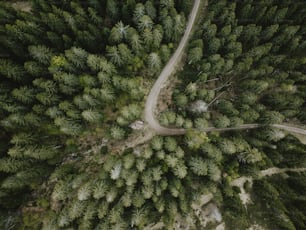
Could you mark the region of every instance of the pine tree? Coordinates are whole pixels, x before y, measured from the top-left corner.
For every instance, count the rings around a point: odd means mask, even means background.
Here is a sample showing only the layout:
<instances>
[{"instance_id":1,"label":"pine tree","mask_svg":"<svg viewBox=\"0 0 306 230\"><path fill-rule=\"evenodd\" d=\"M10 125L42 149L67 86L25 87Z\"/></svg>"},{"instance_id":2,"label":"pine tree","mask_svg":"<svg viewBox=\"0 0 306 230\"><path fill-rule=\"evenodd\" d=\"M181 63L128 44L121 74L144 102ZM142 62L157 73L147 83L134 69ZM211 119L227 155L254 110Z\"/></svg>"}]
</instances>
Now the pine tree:
<instances>
[{"instance_id":1,"label":"pine tree","mask_svg":"<svg viewBox=\"0 0 306 230\"><path fill-rule=\"evenodd\" d=\"M78 192L77 196L79 201L89 200L88 199L90 198L92 190L92 185L89 181L88 183L86 183L78 189Z\"/></svg>"},{"instance_id":2,"label":"pine tree","mask_svg":"<svg viewBox=\"0 0 306 230\"><path fill-rule=\"evenodd\" d=\"M189 52L188 57L189 63L195 63L199 62L202 58L203 57L203 53L202 48L198 47L194 47L196 48L192 48Z\"/></svg>"},{"instance_id":3,"label":"pine tree","mask_svg":"<svg viewBox=\"0 0 306 230\"><path fill-rule=\"evenodd\" d=\"M110 46L112 47L107 47L107 54L113 64L120 66L122 66L124 62L120 53L118 49L118 47L114 46Z\"/></svg>"},{"instance_id":4,"label":"pine tree","mask_svg":"<svg viewBox=\"0 0 306 230\"><path fill-rule=\"evenodd\" d=\"M133 28L128 28L128 33L127 31L128 35L127 38L133 50L136 54L140 54L139 53L142 49L142 41L137 31Z\"/></svg>"},{"instance_id":5,"label":"pine tree","mask_svg":"<svg viewBox=\"0 0 306 230\"><path fill-rule=\"evenodd\" d=\"M129 26L124 24L122 21L119 21L112 29L111 31L110 38L109 38L111 42L118 43L123 41L121 40L128 38Z\"/></svg>"},{"instance_id":6,"label":"pine tree","mask_svg":"<svg viewBox=\"0 0 306 230\"><path fill-rule=\"evenodd\" d=\"M75 136L80 134L83 130L83 126L75 121L71 120L72 119L67 119L63 117L57 117L54 121L55 125L59 126L61 132L62 132L65 134Z\"/></svg>"},{"instance_id":7,"label":"pine tree","mask_svg":"<svg viewBox=\"0 0 306 230\"><path fill-rule=\"evenodd\" d=\"M151 72L153 74L157 72L161 69L161 61L159 55L156 53L151 53L148 58L148 65L149 69Z\"/></svg>"},{"instance_id":8,"label":"pine tree","mask_svg":"<svg viewBox=\"0 0 306 230\"><path fill-rule=\"evenodd\" d=\"M166 16L168 17L165 17L165 19L163 19L162 23L164 30L165 35L165 39L168 41L172 41L172 39L174 31L174 23L171 17L170 16Z\"/></svg>"},{"instance_id":9,"label":"pine tree","mask_svg":"<svg viewBox=\"0 0 306 230\"><path fill-rule=\"evenodd\" d=\"M151 18L147 15L143 15L143 16L139 18L137 26L139 31L144 31L145 29L152 30L153 28L154 23Z\"/></svg>"},{"instance_id":10,"label":"pine tree","mask_svg":"<svg viewBox=\"0 0 306 230\"><path fill-rule=\"evenodd\" d=\"M1 158L0 161L0 171L8 173L15 173L17 172L25 169L31 167L31 165L30 161L26 160L19 159L7 157L5 158Z\"/></svg>"},{"instance_id":11,"label":"pine tree","mask_svg":"<svg viewBox=\"0 0 306 230\"><path fill-rule=\"evenodd\" d=\"M85 205L85 201L73 200L75 201L71 201L71 203L68 208L68 218L70 218L72 220L76 219L82 216L86 206Z\"/></svg>"},{"instance_id":12,"label":"pine tree","mask_svg":"<svg viewBox=\"0 0 306 230\"><path fill-rule=\"evenodd\" d=\"M281 124L283 121L285 117L280 113L276 111L267 111L261 116L260 120L265 124Z\"/></svg>"},{"instance_id":13,"label":"pine tree","mask_svg":"<svg viewBox=\"0 0 306 230\"><path fill-rule=\"evenodd\" d=\"M279 29L279 25L278 24L274 24L274 25L267 26L263 31L262 29L261 35L261 39L265 41L266 41L270 40L273 36L278 30Z\"/></svg>"},{"instance_id":14,"label":"pine tree","mask_svg":"<svg viewBox=\"0 0 306 230\"><path fill-rule=\"evenodd\" d=\"M55 201L63 201L69 197L69 189L70 189L64 181L61 181L57 183L56 184L51 195L52 200Z\"/></svg>"},{"instance_id":15,"label":"pine tree","mask_svg":"<svg viewBox=\"0 0 306 230\"><path fill-rule=\"evenodd\" d=\"M218 128L224 128L229 126L230 124L230 120L228 119L229 118L223 115L219 115L221 116L216 117L214 121L214 125Z\"/></svg>"},{"instance_id":16,"label":"pine tree","mask_svg":"<svg viewBox=\"0 0 306 230\"><path fill-rule=\"evenodd\" d=\"M145 48L149 50L150 50L150 47L151 49L153 43L154 43L152 30L146 29L141 33L142 38L144 42Z\"/></svg>"},{"instance_id":17,"label":"pine tree","mask_svg":"<svg viewBox=\"0 0 306 230\"><path fill-rule=\"evenodd\" d=\"M158 26L155 27L153 31L153 47L155 48L159 48L161 45L163 37L163 34L164 32L162 27L158 25Z\"/></svg>"},{"instance_id":18,"label":"pine tree","mask_svg":"<svg viewBox=\"0 0 306 230\"><path fill-rule=\"evenodd\" d=\"M116 1L112 0L108 1L107 0L106 7L106 12L109 17L113 20L116 21L116 20L119 16L118 13L119 15L119 10L118 3Z\"/></svg>"},{"instance_id":19,"label":"pine tree","mask_svg":"<svg viewBox=\"0 0 306 230\"><path fill-rule=\"evenodd\" d=\"M150 144L151 144L152 149L157 150L155 151L162 150L163 144L163 138L160 136L154 136L156 137L152 137L154 138L152 139Z\"/></svg>"},{"instance_id":20,"label":"pine tree","mask_svg":"<svg viewBox=\"0 0 306 230\"><path fill-rule=\"evenodd\" d=\"M175 14L174 20L173 35L173 39L174 41L178 41L181 35L184 30L185 26L185 19L183 15L177 14L176 16Z\"/></svg>"},{"instance_id":21,"label":"pine tree","mask_svg":"<svg viewBox=\"0 0 306 230\"><path fill-rule=\"evenodd\" d=\"M207 175L208 171L208 166L204 159L199 157L192 157L188 162L188 164L192 172L196 174L196 175L203 176Z\"/></svg>"},{"instance_id":22,"label":"pine tree","mask_svg":"<svg viewBox=\"0 0 306 230\"><path fill-rule=\"evenodd\" d=\"M115 127L112 127L110 131L111 137L117 140L123 139L125 135L125 132L122 128L114 126Z\"/></svg>"},{"instance_id":23,"label":"pine tree","mask_svg":"<svg viewBox=\"0 0 306 230\"><path fill-rule=\"evenodd\" d=\"M37 62L33 61L28 61L24 63L24 68L29 74L33 76L38 77L44 73L46 71L42 65Z\"/></svg>"},{"instance_id":24,"label":"pine tree","mask_svg":"<svg viewBox=\"0 0 306 230\"><path fill-rule=\"evenodd\" d=\"M219 149L224 153L227 154L232 154L236 153L237 149L236 151L236 147L234 143L234 142L228 139L223 138L218 144Z\"/></svg>"},{"instance_id":25,"label":"pine tree","mask_svg":"<svg viewBox=\"0 0 306 230\"><path fill-rule=\"evenodd\" d=\"M145 9L148 16L153 20L155 20L157 14L157 10L155 8L154 3L153 5L152 1L146 1L145 5Z\"/></svg>"},{"instance_id":26,"label":"pine tree","mask_svg":"<svg viewBox=\"0 0 306 230\"><path fill-rule=\"evenodd\" d=\"M187 168L183 162L181 161L180 160L173 169L173 171L174 175L181 179L185 178L187 174Z\"/></svg>"},{"instance_id":27,"label":"pine tree","mask_svg":"<svg viewBox=\"0 0 306 230\"><path fill-rule=\"evenodd\" d=\"M28 49L29 52L32 57L38 62L42 64L47 65L49 64L53 55L52 51L47 47L43 45L38 45L36 46L29 46Z\"/></svg>"},{"instance_id":28,"label":"pine tree","mask_svg":"<svg viewBox=\"0 0 306 230\"><path fill-rule=\"evenodd\" d=\"M32 88L26 87L28 86L24 86L17 89L17 88L12 91L12 93L13 97L14 97L21 102L26 104L30 104L34 101L35 97L35 90Z\"/></svg>"},{"instance_id":29,"label":"pine tree","mask_svg":"<svg viewBox=\"0 0 306 230\"><path fill-rule=\"evenodd\" d=\"M25 73L24 68L16 64L9 60L4 59L0 59L0 73L4 76L10 79L12 79L18 81L22 81L24 77Z\"/></svg>"},{"instance_id":30,"label":"pine tree","mask_svg":"<svg viewBox=\"0 0 306 230\"><path fill-rule=\"evenodd\" d=\"M86 66L86 62L88 55L88 53L83 49L75 47L73 47L70 49L65 51L65 56L69 62L73 64L76 68L84 69Z\"/></svg>"},{"instance_id":31,"label":"pine tree","mask_svg":"<svg viewBox=\"0 0 306 230\"><path fill-rule=\"evenodd\" d=\"M82 117L87 121L91 123L97 123L101 122L102 118L101 112L95 111L91 109L87 110L84 110L82 113Z\"/></svg>"}]
</instances>

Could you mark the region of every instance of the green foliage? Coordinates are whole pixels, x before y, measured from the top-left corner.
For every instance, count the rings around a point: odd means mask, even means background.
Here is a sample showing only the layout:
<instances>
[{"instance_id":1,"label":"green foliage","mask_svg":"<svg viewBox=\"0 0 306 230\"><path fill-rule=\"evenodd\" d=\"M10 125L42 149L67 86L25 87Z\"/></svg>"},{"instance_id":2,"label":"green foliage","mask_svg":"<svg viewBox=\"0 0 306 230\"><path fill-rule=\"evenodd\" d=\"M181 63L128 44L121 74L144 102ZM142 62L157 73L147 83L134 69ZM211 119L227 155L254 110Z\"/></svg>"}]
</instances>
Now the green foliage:
<instances>
[{"instance_id":1,"label":"green foliage","mask_svg":"<svg viewBox=\"0 0 306 230\"><path fill-rule=\"evenodd\" d=\"M178 77L180 82L173 96L173 104L159 116L162 125L188 128L185 137L166 137L156 136L148 143L117 153L131 132L141 139L141 132L127 127L134 121L142 118L144 97L153 81L173 52L185 29L187 17L193 2L180 0L152 1L75 1L56 1L34 0L30 13L11 9L8 3L0 3L0 78L0 229L144 229L162 221L166 229L173 229L180 218L192 229L203 229L190 205L199 201L199 196L212 192L222 207L223 218L229 228L246 229L250 225L246 211L240 201L237 189L230 186L230 179L242 175L257 175L258 170L267 166L304 166L306 160L303 147L281 131L268 126L254 131L244 131L240 137L239 132L207 134L196 129L222 128L257 122L265 125L304 121L305 85L304 3L287 1L211 1L203 15L198 17L196 28L188 46L185 67ZM279 229L305 229L304 195L300 192L305 190L304 175L293 177L289 173L289 182L274 181L254 182L254 193L263 213L274 225L266 225ZM100 151L102 145L107 151Z\"/></svg>"},{"instance_id":2,"label":"green foliage","mask_svg":"<svg viewBox=\"0 0 306 230\"><path fill-rule=\"evenodd\" d=\"M30 162L28 161L23 160L14 158L7 158L9 157L0 159L0 169L2 172L11 173L15 173L19 171L30 167Z\"/></svg>"},{"instance_id":3,"label":"green foliage","mask_svg":"<svg viewBox=\"0 0 306 230\"><path fill-rule=\"evenodd\" d=\"M41 45L37 46L30 46L28 47L29 53L35 60L42 64L47 65L48 65L51 60L52 54L52 53L48 47Z\"/></svg>"},{"instance_id":4,"label":"green foliage","mask_svg":"<svg viewBox=\"0 0 306 230\"><path fill-rule=\"evenodd\" d=\"M200 148L203 143L208 142L209 138L207 136L205 132L190 130L188 130L186 134L186 142L189 148L195 150Z\"/></svg>"},{"instance_id":5,"label":"green foliage","mask_svg":"<svg viewBox=\"0 0 306 230\"><path fill-rule=\"evenodd\" d=\"M229 126L230 125L230 121L229 118L224 115L218 115L220 116L216 117L214 121L215 127L220 128L225 128Z\"/></svg>"},{"instance_id":6,"label":"green foliage","mask_svg":"<svg viewBox=\"0 0 306 230\"><path fill-rule=\"evenodd\" d=\"M21 65L20 67L19 65L14 63L10 60L2 59L0 59L0 71L1 75L2 75L10 79L16 80L17 81L21 81L24 74L24 70Z\"/></svg>"},{"instance_id":7,"label":"green foliage","mask_svg":"<svg viewBox=\"0 0 306 230\"><path fill-rule=\"evenodd\" d=\"M115 126L111 128L110 133L111 137L117 140L123 139L125 134L125 132L122 128Z\"/></svg>"},{"instance_id":8,"label":"green foliage","mask_svg":"<svg viewBox=\"0 0 306 230\"><path fill-rule=\"evenodd\" d=\"M202 176L203 176L207 175L208 171L208 167L207 162L203 159L199 157L194 157L196 158L192 158L189 160L189 164L191 171L197 175Z\"/></svg>"}]
</instances>

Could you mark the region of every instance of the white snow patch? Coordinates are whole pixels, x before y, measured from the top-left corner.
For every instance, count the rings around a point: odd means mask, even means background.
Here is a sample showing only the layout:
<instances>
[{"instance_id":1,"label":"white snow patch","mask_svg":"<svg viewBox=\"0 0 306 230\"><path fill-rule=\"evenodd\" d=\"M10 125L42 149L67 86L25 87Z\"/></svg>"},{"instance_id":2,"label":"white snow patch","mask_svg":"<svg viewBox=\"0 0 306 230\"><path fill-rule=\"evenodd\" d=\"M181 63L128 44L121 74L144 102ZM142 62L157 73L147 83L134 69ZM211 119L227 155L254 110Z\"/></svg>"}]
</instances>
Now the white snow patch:
<instances>
[{"instance_id":1,"label":"white snow patch","mask_svg":"<svg viewBox=\"0 0 306 230\"><path fill-rule=\"evenodd\" d=\"M249 228L246 230L266 230L264 228L259 225L255 224L253 225Z\"/></svg>"},{"instance_id":2,"label":"white snow patch","mask_svg":"<svg viewBox=\"0 0 306 230\"><path fill-rule=\"evenodd\" d=\"M133 153L138 157L140 157L142 153L142 148L138 147L136 147L133 149Z\"/></svg>"},{"instance_id":3,"label":"white snow patch","mask_svg":"<svg viewBox=\"0 0 306 230\"><path fill-rule=\"evenodd\" d=\"M207 112L208 108L208 104L202 100L198 100L194 102L190 105L189 111L190 110L192 112L196 113L200 113Z\"/></svg>"},{"instance_id":4,"label":"white snow patch","mask_svg":"<svg viewBox=\"0 0 306 230\"><path fill-rule=\"evenodd\" d=\"M201 226L206 227L209 222L218 222L218 223L222 221L222 216L219 209L214 203L211 203L200 209L195 210L195 213L197 217L198 217L201 224Z\"/></svg>"},{"instance_id":5,"label":"white snow patch","mask_svg":"<svg viewBox=\"0 0 306 230\"><path fill-rule=\"evenodd\" d=\"M250 194L246 192L244 188L244 185L247 181L252 184L251 185L252 187L253 179L250 177L241 177L231 182L231 186L235 186L239 187L241 192L240 191L239 196L243 204L243 205L247 206L246 205L251 202L251 198Z\"/></svg>"},{"instance_id":6,"label":"white snow patch","mask_svg":"<svg viewBox=\"0 0 306 230\"><path fill-rule=\"evenodd\" d=\"M138 120L134 122L129 125L129 127L135 130L140 130L144 128L144 122L139 120Z\"/></svg>"},{"instance_id":7,"label":"white snow patch","mask_svg":"<svg viewBox=\"0 0 306 230\"><path fill-rule=\"evenodd\" d=\"M121 163L117 163L113 168L111 171L111 178L114 180L118 179L120 175L121 171L121 167L122 167Z\"/></svg>"},{"instance_id":8,"label":"white snow patch","mask_svg":"<svg viewBox=\"0 0 306 230\"><path fill-rule=\"evenodd\" d=\"M220 224L216 227L216 230L225 230L225 223L224 222Z\"/></svg>"}]
</instances>

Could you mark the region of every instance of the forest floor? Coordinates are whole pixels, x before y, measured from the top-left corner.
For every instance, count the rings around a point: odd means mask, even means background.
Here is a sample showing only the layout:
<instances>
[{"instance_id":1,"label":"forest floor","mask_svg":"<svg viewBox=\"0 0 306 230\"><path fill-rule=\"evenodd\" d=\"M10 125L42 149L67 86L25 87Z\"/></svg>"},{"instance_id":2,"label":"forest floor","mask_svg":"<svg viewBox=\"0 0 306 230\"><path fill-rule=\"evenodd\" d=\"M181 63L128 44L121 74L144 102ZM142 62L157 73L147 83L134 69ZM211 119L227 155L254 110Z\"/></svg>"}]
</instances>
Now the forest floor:
<instances>
[{"instance_id":1,"label":"forest floor","mask_svg":"<svg viewBox=\"0 0 306 230\"><path fill-rule=\"evenodd\" d=\"M251 203L251 195L245 191L244 186L247 181L252 185L253 179L252 177L247 177L243 176L243 177L238 178L231 182L231 186L234 186L239 187L240 191L239 196L241 200L242 204L246 206L250 201Z\"/></svg>"},{"instance_id":2,"label":"forest floor","mask_svg":"<svg viewBox=\"0 0 306 230\"><path fill-rule=\"evenodd\" d=\"M215 203L213 202L211 202L213 198L214 197L212 193L207 193L209 194L202 195L197 202L197 203L192 204L192 207L200 222L202 227L206 227L209 223L213 223L218 222L219 224L222 219L222 216L219 209ZM222 229L221 227L220 230Z\"/></svg>"},{"instance_id":3,"label":"forest floor","mask_svg":"<svg viewBox=\"0 0 306 230\"><path fill-rule=\"evenodd\" d=\"M251 195L245 191L245 190L244 186L247 181L250 183L251 187L254 179L255 178L243 176L236 179L231 182L231 186L235 186L239 187L240 191L239 195L241 200L244 205L246 205L251 202ZM289 172L298 172L296 173L306 172L306 168L282 168L272 167L267 169L259 171L258 177L259 179L267 176L271 176L277 174Z\"/></svg>"},{"instance_id":4,"label":"forest floor","mask_svg":"<svg viewBox=\"0 0 306 230\"><path fill-rule=\"evenodd\" d=\"M128 138L123 141L118 141L111 146L112 151L115 152L119 153L124 151L124 150L129 148L133 148L140 145L145 143L152 139L155 134L148 126L145 126L141 129L143 130L135 130Z\"/></svg>"},{"instance_id":5,"label":"forest floor","mask_svg":"<svg viewBox=\"0 0 306 230\"><path fill-rule=\"evenodd\" d=\"M164 84L166 85L165 87L161 89L161 91L159 95L159 98L157 102L157 113L159 114L164 111L168 109L168 108L172 103L172 94L175 87L179 82L178 78L174 76L172 76L168 81L168 82Z\"/></svg>"},{"instance_id":6,"label":"forest floor","mask_svg":"<svg viewBox=\"0 0 306 230\"><path fill-rule=\"evenodd\" d=\"M216 229L217 230L225 230L225 223L223 222L217 226Z\"/></svg>"},{"instance_id":7,"label":"forest floor","mask_svg":"<svg viewBox=\"0 0 306 230\"><path fill-rule=\"evenodd\" d=\"M248 230L264 230L264 228L259 225L255 224L251 226Z\"/></svg>"}]
</instances>

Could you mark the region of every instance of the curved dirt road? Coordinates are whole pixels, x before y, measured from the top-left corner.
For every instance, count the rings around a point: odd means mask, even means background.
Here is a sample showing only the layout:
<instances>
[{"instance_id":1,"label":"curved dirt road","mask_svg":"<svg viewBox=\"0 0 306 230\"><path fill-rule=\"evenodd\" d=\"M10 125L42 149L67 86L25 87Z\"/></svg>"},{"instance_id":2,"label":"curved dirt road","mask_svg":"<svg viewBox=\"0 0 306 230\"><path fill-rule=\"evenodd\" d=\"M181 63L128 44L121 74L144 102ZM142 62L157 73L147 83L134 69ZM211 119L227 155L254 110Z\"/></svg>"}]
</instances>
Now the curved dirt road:
<instances>
[{"instance_id":1,"label":"curved dirt road","mask_svg":"<svg viewBox=\"0 0 306 230\"><path fill-rule=\"evenodd\" d=\"M145 107L145 119L148 124L157 134L162 135L181 135L186 133L186 129L180 128L169 128L161 126L155 117L155 113L158 99L160 92L170 76L174 73L177 66L182 57L183 52L185 48L191 32L193 26L198 12L200 7L201 0L195 0L192 11L191 11L186 29L184 34L175 52L171 58L163 69L148 95ZM244 124L240 126L224 128L208 127L199 131L205 132L218 131L220 132L225 131L236 130L251 129L258 128L264 125L258 124ZM274 124L269 126L281 129L287 131L291 133L295 133L299 134L306 135L306 130L304 129L285 124Z\"/></svg>"},{"instance_id":2,"label":"curved dirt road","mask_svg":"<svg viewBox=\"0 0 306 230\"><path fill-rule=\"evenodd\" d=\"M184 34L175 52L162 71L159 76L153 87L148 95L145 107L145 118L150 127L157 133L161 135L180 135L185 133L185 129L174 129L168 128L161 126L155 118L155 111L158 99L158 97L163 86L168 79L170 75L174 73L178 63L181 59L183 52L188 40L193 26L198 12L201 0L195 0L192 11L191 11L186 29Z\"/></svg>"}]
</instances>

